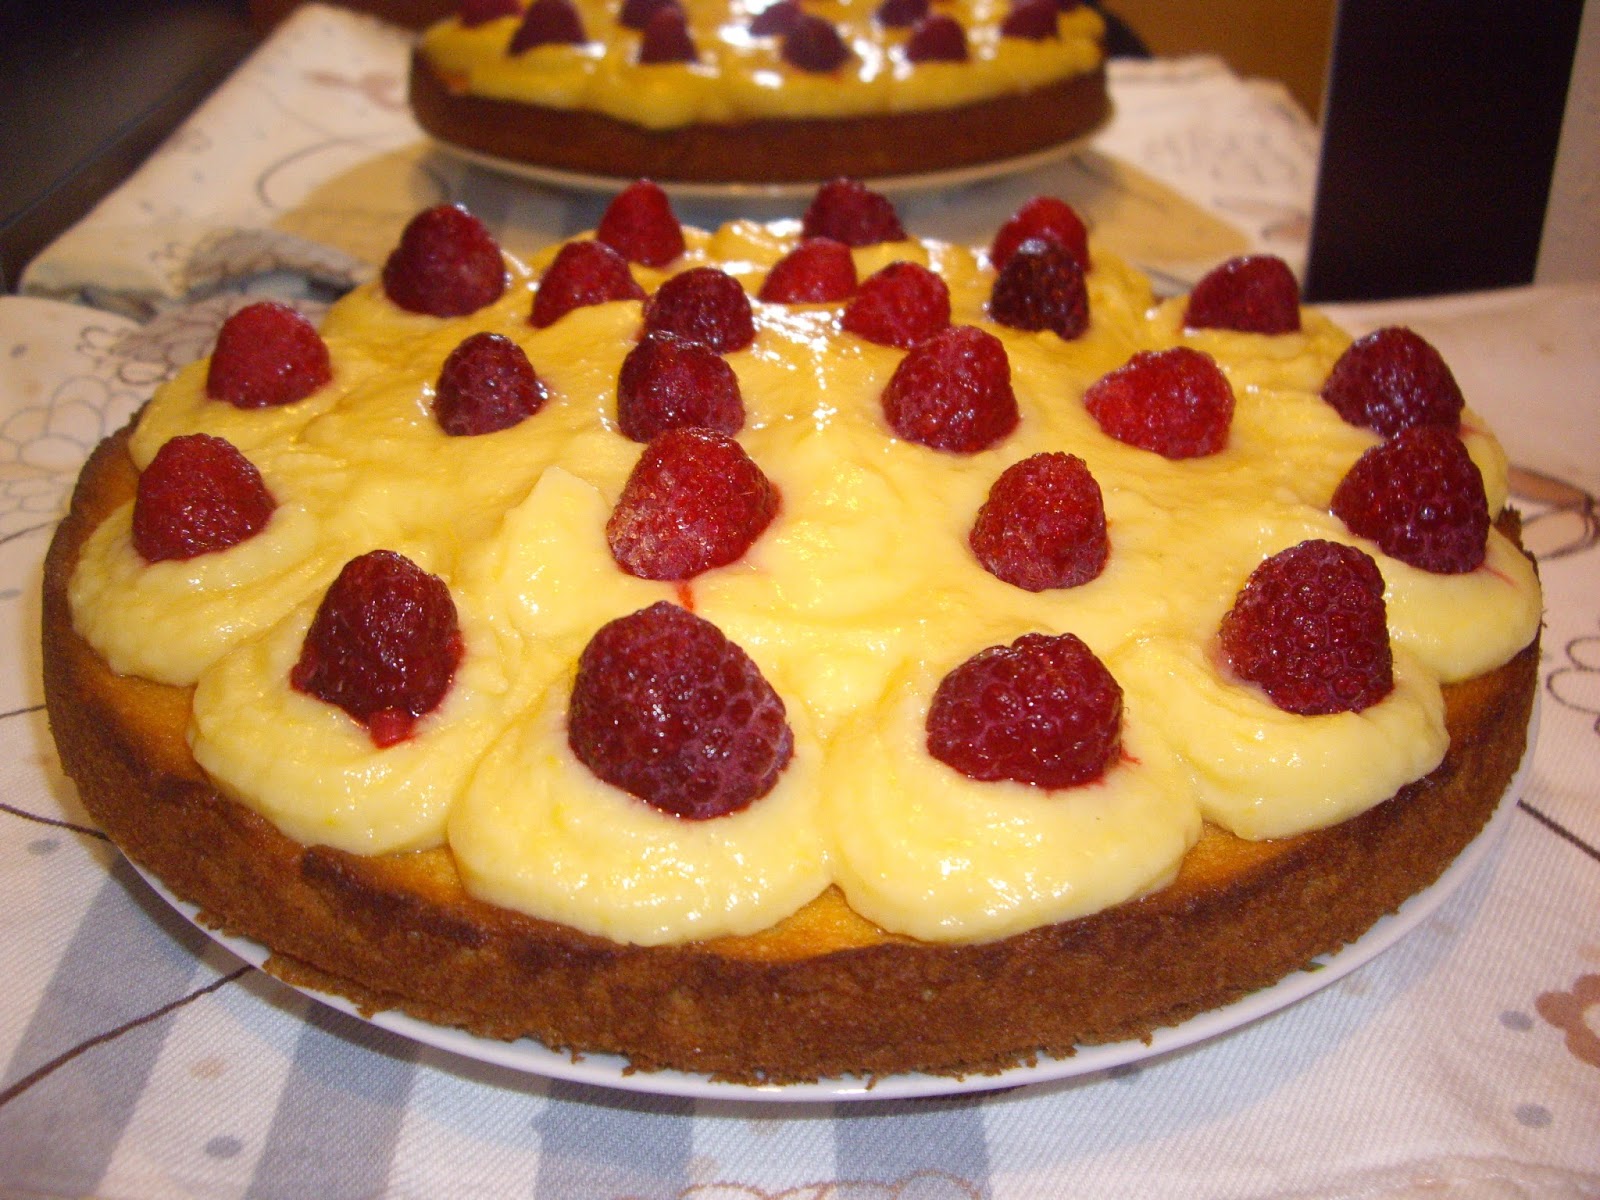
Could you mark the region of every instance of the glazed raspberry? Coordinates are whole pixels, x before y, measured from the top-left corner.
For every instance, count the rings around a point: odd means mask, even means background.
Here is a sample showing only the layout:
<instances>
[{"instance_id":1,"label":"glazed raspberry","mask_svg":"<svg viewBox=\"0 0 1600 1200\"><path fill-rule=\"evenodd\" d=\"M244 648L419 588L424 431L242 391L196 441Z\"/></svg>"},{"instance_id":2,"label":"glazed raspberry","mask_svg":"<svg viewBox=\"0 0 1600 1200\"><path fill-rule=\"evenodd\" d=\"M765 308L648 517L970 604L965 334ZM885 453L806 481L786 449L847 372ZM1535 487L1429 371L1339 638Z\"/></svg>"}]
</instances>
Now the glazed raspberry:
<instances>
[{"instance_id":1,"label":"glazed raspberry","mask_svg":"<svg viewBox=\"0 0 1600 1200\"><path fill-rule=\"evenodd\" d=\"M1404 327L1386 327L1357 340L1339 357L1324 385L1321 395L1347 423L1374 430L1386 438L1417 424L1434 424L1456 429L1464 403L1457 381L1437 350L1418 334Z\"/></svg>"},{"instance_id":2,"label":"glazed raspberry","mask_svg":"<svg viewBox=\"0 0 1600 1200\"><path fill-rule=\"evenodd\" d=\"M508 429L541 410L546 400L546 391L521 346L503 335L482 331L466 338L447 356L436 382L433 411L440 428L450 436L470 436Z\"/></svg>"},{"instance_id":3,"label":"glazed raspberry","mask_svg":"<svg viewBox=\"0 0 1600 1200\"><path fill-rule=\"evenodd\" d=\"M438 205L415 215L407 225L396 248L389 254L382 271L382 285L391 302L408 311L440 317L466 316L497 300L505 290L506 272L500 248L483 223L458 205Z\"/></svg>"},{"instance_id":4,"label":"glazed raspberry","mask_svg":"<svg viewBox=\"0 0 1600 1200\"><path fill-rule=\"evenodd\" d=\"M849 48L833 24L822 17L801 12L784 36L780 52L783 59L798 69L813 73L823 73L834 71L852 57Z\"/></svg>"},{"instance_id":5,"label":"glazed raspberry","mask_svg":"<svg viewBox=\"0 0 1600 1200\"><path fill-rule=\"evenodd\" d=\"M618 19L623 26L641 31L645 29L656 14L664 8L677 6L678 0L625 0L620 11Z\"/></svg>"},{"instance_id":6,"label":"glazed raspberry","mask_svg":"<svg viewBox=\"0 0 1600 1200\"><path fill-rule=\"evenodd\" d=\"M624 571L644 579L681 581L740 559L773 519L779 507L779 492L733 438L707 429L684 428L665 431L650 441L629 477L605 530L613 557Z\"/></svg>"},{"instance_id":7,"label":"glazed raspberry","mask_svg":"<svg viewBox=\"0 0 1600 1200\"><path fill-rule=\"evenodd\" d=\"M970 779L984 781L1010 780L1044 788L1075 787L1095 781L1119 757L1121 744L1122 688L1084 642L1069 632L1053 636L1027 633L1009 645L986 648L951 671L937 687L926 721L928 753Z\"/></svg>"},{"instance_id":8,"label":"glazed raspberry","mask_svg":"<svg viewBox=\"0 0 1600 1200\"><path fill-rule=\"evenodd\" d=\"M913 262L897 261L885 266L862 282L855 297L842 313L842 328L875 343L907 349L948 328L952 312L948 287L940 276L927 268Z\"/></svg>"},{"instance_id":9,"label":"glazed raspberry","mask_svg":"<svg viewBox=\"0 0 1600 1200\"><path fill-rule=\"evenodd\" d=\"M1230 259L1208 272L1194 287L1187 302L1184 323L1190 329L1217 329L1265 334L1281 334L1300 330L1299 285L1287 264L1275 255L1246 255Z\"/></svg>"},{"instance_id":10,"label":"glazed raspberry","mask_svg":"<svg viewBox=\"0 0 1600 1200\"><path fill-rule=\"evenodd\" d=\"M1030 592L1078 586L1099 576L1106 562L1109 548L1101 489L1082 459L1063 452L1038 453L1007 468L992 486L969 534L969 544L982 565L999 579Z\"/></svg>"},{"instance_id":11,"label":"glazed raspberry","mask_svg":"<svg viewBox=\"0 0 1600 1200\"><path fill-rule=\"evenodd\" d=\"M221 327L208 368L206 383L206 396L247 410L292 403L308 396L332 380L331 364L328 349L312 323L289 306L269 300L247 305L230 316Z\"/></svg>"},{"instance_id":12,"label":"glazed raspberry","mask_svg":"<svg viewBox=\"0 0 1600 1200\"><path fill-rule=\"evenodd\" d=\"M1029 200L998 229L990 249L990 261L997 271L1003 268L1007 260L1023 242L1032 238L1041 238L1059 243L1071 252L1086 273L1091 269L1086 227L1074 209L1063 200L1042 194Z\"/></svg>"},{"instance_id":13,"label":"glazed raspberry","mask_svg":"<svg viewBox=\"0 0 1600 1200\"><path fill-rule=\"evenodd\" d=\"M831 303L849 298L857 287L857 274L850 248L833 238L812 237L805 239L775 264L763 282L758 295L759 300L771 303Z\"/></svg>"},{"instance_id":14,"label":"glazed raspberry","mask_svg":"<svg viewBox=\"0 0 1600 1200\"><path fill-rule=\"evenodd\" d=\"M1393 688L1392 657L1386 622L1383 579L1373 559L1355 548L1324 540L1308 540L1266 559L1253 572L1220 626L1220 646L1235 675L1260 686L1278 708L1301 716L1361 711L1383 699Z\"/></svg>"},{"instance_id":15,"label":"glazed raspberry","mask_svg":"<svg viewBox=\"0 0 1600 1200\"><path fill-rule=\"evenodd\" d=\"M651 180L639 180L629 185L610 202L596 227L596 240L611 247L629 261L656 268L664 267L683 253L685 245L682 229L665 192Z\"/></svg>"},{"instance_id":16,"label":"glazed raspberry","mask_svg":"<svg viewBox=\"0 0 1600 1200\"><path fill-rule=\"evenodd\" d=\"M737 377L727 363L707 346L659 331L646 334L625 357L618 376L618 426L625 436L644 443L670 428L699 427L730 435L738 432L744 422L744 410Z\"/></svg>"},{"instance_id":17,"label":"glazed raspberry","mask_svg":"<svg viewBox=\"0 0 1600 1200\"><path fill-rule=\"evenodd\" d=\"M905 240L906 234L895 208L889 199L854 179L838 178L820 186L802 217L802 236L807 237L827 237L851 246L858 247Z\"/></svg>"},{"instance_id":18,"label":"glazed raspberry","mask_svg":"<svg viewBox=\"0 0 1600 1200\"><path fill-rule=\"evenodd\" d=\"M1038 41L1058 36L1058 14L1060 10L1054 0L1019 0L1010 10L1002 22L1000 29L1002 36Z\"/></svg>"},{"instance_id":19,"label":"glazed raspberry","mask_svg":"<svg viewBox=\"0 0 1600 1200\"><path fill-rule=\"evenodd\" d=\"M389 746L409 736L418 718L434 710L446 695L463 651L455 606L445 583L400 554L377 549L349 561L327 591L313 619L290 677L292 687L340 708L366 726L375 744Z\"/></svg>"},{"instance_id":20,"label":"glazed raspberry","mask_svg":"<svg viewBox=\"0 0 1600 1200\"><path fill-rule=\"evenodd\" d=\"M969 57L966 36L962 27L953 17L943 13L933 13L918 22L904 46L906 58L912 62L946 61L951 62L965 62Z\"/></svg>"},{"instance_id":21,"label":"glazed raspberry","mask_svg":"<svg viewBox=\"0 0 1600 1200\"><path fill-rule=\"evenodd\" d=\"M1102 377L1085 392L1084 403L1106 434L1122 442L1174 459L1204 456L1219 452L1226 446L1234 403L1232 388L1211 356L1184 346L1167 350L1138 352L1123 366Z\"/></svg>"},{"instance_id":22,"label":"glazed raspberry","mask_svg":"<svg viewBox=\"0 0 1600 1200\"><path fill-rule=\"evenodd\" d=\"M634 279L624 258L611 247L597 241L576 241L564 245L541 276L531 309L530 323L538 328L546 328L574 309L620 300L644 300L647 293Z\"/></svg>"},{"instance_id":23,"label":"glazed raspberry","mask_svg":"<svg viewBox=\"0 0 1600 1200\"><path fill-rule=\"evenodd\" d=\"M544 44L577 44L587 41L581 18L571 0L534 0L527 9L521 23L509 43L507 53L514 56Z\"/></svg>"},{"instance_id":24,"label":"glazed raspberry","mask_svg":"<svg viewBox=\"0 0 1600 1200\"><path fill-rule=\"evenodd\" d=\"M874 13L875 19L880 25L891 28L907 28L914 25L929 13L929 0L883 0Z\"/></svg>"},{"instance_id":25,"label":"glazed raspberry","mask_svg":"<svg viewBox=\"0 0 1600 1200\"><path fill-rule=\"evenodd\" d=\"M1019 418L1006 352L998 337L971 326L956 326L915 346L901 361L881 396L887 423L900 438L936 449L956 453L975 453L996 444L1016 428Z\"/></svg>"},{"instance_id":26,"label":"glazed raspberry","mask_svg":"<svg viewBox=\"0 0 1600 1200\"><path fill-rule=\"evenodd\" d=\"M517 15L521 11L519 0L459 0L457 10L461 25L466 28L473 28L487 23L500 17Z\"/></svg>"},{"instance_id":27,"label":"glazed raspberry","mask_svg":"<svg viewBox=\"0 0 1600 1200\"><path fill-rule=\"evenodd\" d=\"M665 281L647 301L643 312L646 331L665 331L706 345L718 353L727 353L747 347L754 339L753 313L749 299L737 280L717 267L706 266L689 269Z\"/></svg>"},{"instance_id":28,"label":"glazed raspberry","mask_svg":"<svg viewBox=\"0 0 1600 1200\"><path fill-rule=\"evenodd\" d=\"M189 559L240 544L266 526L276 506L257 468L227 440L209 435L193 434L173 438L161 446L139 477L132 514L132 546L146 562Z\"/></svg>"},{"instance_id":29,"label":"glazed raspberry","mask_svg":"<svg viewBox=\"0 0 1600 1200\"><path fill-rule=\"evenodd\" d=\"M1363 454L1336 488L1330 508L1354 534L1375 541L1385 554L1420 569L1441 574L1467 573L1483 563L1491 521L1481 472L1455 433L1439 425L1419 425L1405 430Z\"/></svg>"},{"instance_id":30,"label":"glazed raspberry","mask_svg":"<svg viewBox=\"0 0 1600 1200\"><path fill-rule=\"evenodd\" d=\"M801 14L801 10L797 0L778 0L764 9L751 20L750 27L751 33L757 36L781 36L787 34L794 26Z\"/></svg>"},{"instance_id":31,"label":"glazed raspberry","mask_svg":"<svg viewBox=\"0 0 1600 1200\"><path fill-rule=\"evenodd\" d=\"M1034 331L1049 329L1068 341L1079 337L1087 330L1089 321L1089 298L1082 268L1072 253L1058 243L1039 238L1029 238L1010 255L996 277L988 308L992 320L1013 328Z\"/></svg>"},{"instance_id":32,"label":"glazed raspberry","mask_svg":"<svg viewBox=\"0 0 1600 1200\"><path fill-rule=\"evenodd\" d=\"M638 62L645 65L669 63L692 63L698 61L698 52L688 28L686 15L681 7L674 2L659 8L645 26L639 49Z\"/></svg>"},{"instance_id":33,"label":"glazed raspberry","mask_svg":"<svg viewBox=\"0 0 1600 1200\"><path fill-rule=\"evenodd\" d=\"M575 756L599 778L664 811L686 819L706 820L740 811L770 791L793 755L793 736L783 702L748 655L709 622L665 601L602 625L580 655L568 716L568 742Z\"/></svg>"}]
</instances>

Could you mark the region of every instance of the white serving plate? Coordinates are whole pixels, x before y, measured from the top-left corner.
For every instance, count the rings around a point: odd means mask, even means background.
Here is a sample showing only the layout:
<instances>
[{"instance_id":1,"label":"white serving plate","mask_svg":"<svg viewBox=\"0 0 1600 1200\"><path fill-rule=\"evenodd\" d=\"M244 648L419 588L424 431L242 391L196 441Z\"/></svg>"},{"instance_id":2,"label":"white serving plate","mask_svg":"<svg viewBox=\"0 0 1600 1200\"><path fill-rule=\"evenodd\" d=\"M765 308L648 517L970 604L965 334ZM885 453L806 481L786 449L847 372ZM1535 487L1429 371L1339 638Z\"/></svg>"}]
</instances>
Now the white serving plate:
<instances>
[{"instance_id":1,"label":"white serving plate","mask_svg":"<svg viewBox=\"0 0 1600 1200\"><path fill-rule=\"evenodd\" d=\"M887 196L954 188L1024 173L1063 159L1087 143L1089 134L1022 156L952 169L863 179L863 184ZM560 189L611 194L634 181L635 176L604 175L570 171L497 156L429 135L430 143L447 156L509 176ZM824 179L778 183L740 182L723 183L657 180L660 187L673 199L731 200L810 198Z\"/></svg>"},{"instance_id":2,"label":"white serving plate","mask_svg":"<svg viewBox=\"0 0 1600 1200\"><path fill-rule=\"evenodd\" d=\"M867 1078L852 1076L796 1084L750 1085L717 1081L705 1075L678 1071L632 1071L623 1057L605 1054L569 1055L528 1039L507 1041L478 1037L456 1028L435 1025L392 1010L364 1015L344 997L305 988L295 988L307 997L400 1036L477 1061L554 1079L645 1094L716 1100L802 1102L930 1098L983 1092L1062 1080L1129 1065L1229 1033L1314 994L1376 958L1430 918L1467 881L1503 833L1530 770L1537 735L1539 706L1536 698L1523 759L1487 825L1433 885L1413 896L1394 913L1381 918L1365 935L1335 953L1315 960L1314 969L1300 970L1225 1007L1202 1013L1179 1025L1157 1030L1148 1041L1129 1041L1083 1047L1067 1058L1046 1058L997 1073L954 1077L911 1073ZM195 907L175 897L153 875L133 866L156 893L205 934L254 966L263 966L269 950L254 941L220 933L198 921Z\"/></svg>"}]
</instances>

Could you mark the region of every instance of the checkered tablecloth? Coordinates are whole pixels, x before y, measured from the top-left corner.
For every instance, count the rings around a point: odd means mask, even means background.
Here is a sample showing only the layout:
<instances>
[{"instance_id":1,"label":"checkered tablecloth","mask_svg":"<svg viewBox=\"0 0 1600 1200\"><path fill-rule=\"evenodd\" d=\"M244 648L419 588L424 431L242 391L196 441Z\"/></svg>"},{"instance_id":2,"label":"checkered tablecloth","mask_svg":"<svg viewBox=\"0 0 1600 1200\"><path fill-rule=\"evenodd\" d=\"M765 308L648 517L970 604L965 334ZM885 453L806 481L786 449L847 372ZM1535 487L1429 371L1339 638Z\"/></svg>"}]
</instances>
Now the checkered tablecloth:
<instances>
[{"instance_id":1,"label":"checkered tablecloth","mask_svg":"<svg viewBox=\"0 0 1600 1200\"><path fill-rule=\"evenodd\" d=\"M1600 565L1594 496L1600 491L1600 287L1546 288L1341 310L1351 331L1405 321L1445 351L1471 402L1504 437L1548 594L1538 747L1523 792L1482 860L1442 907L1390 951L1300 1003L1195 1046L1069 1079L949 1098L804 1102L656 1095L554 1079L453 1054L367 1024L284 987L199 933L148 889L87 817L59 769L41 705L37 641L41 559L83 456L181 364L205 352L223 315L245 295L286 294L311 305L365 275L407 215L436 198L464 199L515 247L590 226L603 198L553 191L466 167L422 145L402 103L405 35L371 20L312 5L295 16L145 169L33 265L22 297L0 298L0 717L0 1179L2 1197L530 1197L662 1200L964 1200L974 1197L1600 1197ZM1082 154L1031 175L903 198L907 224L921 232L976 241L1026 193L1057 189L1082 202L1122 250L1181 286L1199 264L1248 245L1294 256L1303 246L1315 134L1282 95L1200 62L1118 65L1118 120ZM681 206L690 221L722 220L722 200Z\"/></svg>"}]
</instances>

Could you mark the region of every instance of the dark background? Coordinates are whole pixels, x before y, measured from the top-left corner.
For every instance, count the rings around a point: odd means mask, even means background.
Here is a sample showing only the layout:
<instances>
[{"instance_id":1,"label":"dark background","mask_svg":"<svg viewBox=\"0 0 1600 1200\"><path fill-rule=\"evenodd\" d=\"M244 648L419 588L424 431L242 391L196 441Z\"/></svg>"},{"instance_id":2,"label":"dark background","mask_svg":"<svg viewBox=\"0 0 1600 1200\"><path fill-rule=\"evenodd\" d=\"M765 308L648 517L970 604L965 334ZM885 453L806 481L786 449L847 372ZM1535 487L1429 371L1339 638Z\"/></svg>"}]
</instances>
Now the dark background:
<instances>
[{"instance_id":1,"label":"dark background","mask_svg":"<svg viewBox=\"0 0 1600 1200\"><path fill-rule=\"evenodd\" d=\"M40 0L0 5L0 287L9 293L27 262L132 171L253 47L257 37L244 0Z\"/></svg>"},{"instance_id":2,"label":"dark background","mask_svg":"<svg viewBox=\"0 0 1600 1200\"><path fill-rule=\"evenodd\" d=\"M1485 0L1340 0L1324 112L1324 142L1305 291L1308 300L1375 299L1521 284L1533 275L1583 0L1542 0L1534 5ZM251 50L294 0L38 0L0 5L0 291L12 291L26 263L131 172ZM351 0L351 6L419 21L448 7L451 0ZM1112 19L1112 52L1142 54L1145 38Z\"/></svg>"},{"instance_id":3,"label":"dark background","mask_svg":"<svg viewBox=\"0 0 1600 1200\"><path fill-rule=\"evenodd\" d=\"M1470 291L1526 283L1533 278L1584 0L1542 0L1528 4L1492 0L1340 0L1324 113L1323 144L1304 294L1312 302Z\"/></svg>"}]
</instances>

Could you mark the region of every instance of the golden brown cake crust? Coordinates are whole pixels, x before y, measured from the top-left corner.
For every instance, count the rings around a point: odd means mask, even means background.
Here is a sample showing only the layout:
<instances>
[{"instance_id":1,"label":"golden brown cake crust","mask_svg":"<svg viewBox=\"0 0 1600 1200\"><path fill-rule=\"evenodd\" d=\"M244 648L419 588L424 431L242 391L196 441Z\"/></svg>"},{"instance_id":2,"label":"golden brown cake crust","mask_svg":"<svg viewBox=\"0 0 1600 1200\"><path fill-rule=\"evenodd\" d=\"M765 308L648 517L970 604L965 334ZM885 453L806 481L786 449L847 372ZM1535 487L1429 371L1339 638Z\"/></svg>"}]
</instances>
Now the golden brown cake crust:
<instances>
[{"instance_id":1,"label":"golden brown cake crust","mask_svg":"<svg viewBox=\"0 0 1600 1200\"><path fill-rule=\"evenodd\" d=\"M413 53L409 101L422 129L451 145L503 159L566 172L624 180L646 177L661 182L728 183L797 183L846 176L871 179L947 171L1034 154L1088 134L1108 117L1110 109L1103 68L1042 88L947 109L858 117L775 119L652 130L595 112L555 109L471 95L449 87L420 51Z\"/></svg>"},{"instance_id":2,"label":"golden brown cake crust","mask_svg":"<svg viewBox=\"0 0 1600 1200\"><path fill-rule=\"evenodd\" d=\"M986 1072L1083 1044L1136 1038L1236 999L1343 945L1433 880L1482 829L1521 760L1536 681L1538 642L1492 673L1446 689L1451 746L1439 769L1361 816L1329 829L1268 843L1248 843L1209 827L1171 887L1099 914L984 944L933 946L883 934L850 912L833 890L768 934L677 946L628 947L476 901L463 892L447 851L369 859L293 842L259 816L219 793L191 759L184 738L189 692L114 675L72 629L65 589L81 545L98 521L131 496L136 477L123 430L93 454L49 552L44 580L43 655L46 704L63 763L91 814L126 853L221 928L271 946L270 969L287 979L493 1037L532 1036L555 1048L624 1053L636 1067L689 1069L741 1081L795 1081L848 1073Z\"/></svg>"}]
</instances>

